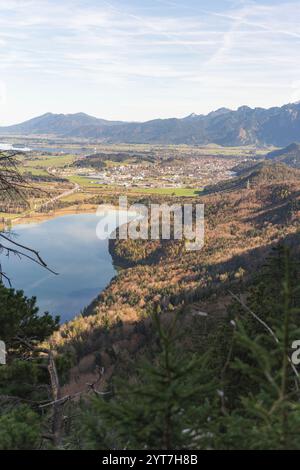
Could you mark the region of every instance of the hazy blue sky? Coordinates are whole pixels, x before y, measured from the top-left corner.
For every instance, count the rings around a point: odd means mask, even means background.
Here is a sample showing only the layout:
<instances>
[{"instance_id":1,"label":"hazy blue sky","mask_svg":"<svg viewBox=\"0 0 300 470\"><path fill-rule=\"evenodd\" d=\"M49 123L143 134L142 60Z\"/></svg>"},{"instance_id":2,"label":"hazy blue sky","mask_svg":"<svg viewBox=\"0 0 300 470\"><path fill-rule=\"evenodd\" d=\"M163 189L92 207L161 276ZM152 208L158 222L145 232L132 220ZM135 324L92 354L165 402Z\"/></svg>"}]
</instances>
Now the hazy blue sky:
<instances>
[{"instance_id":1,"label":"hazy blue sky","mask_svg":"<svg viewBox=\"0 0 300 470\"><path fill-rule=\"evenodd\" d=\"M235 108L242 104L267 107L300 100L300 1L264 0L251 1L209 0L0 0L0 125L14 123L49 111L69 113L81 111L106 119L145 120L157 117L183 116L192 113L205 113L222 106Z\"/></svg>"}]
</instances>

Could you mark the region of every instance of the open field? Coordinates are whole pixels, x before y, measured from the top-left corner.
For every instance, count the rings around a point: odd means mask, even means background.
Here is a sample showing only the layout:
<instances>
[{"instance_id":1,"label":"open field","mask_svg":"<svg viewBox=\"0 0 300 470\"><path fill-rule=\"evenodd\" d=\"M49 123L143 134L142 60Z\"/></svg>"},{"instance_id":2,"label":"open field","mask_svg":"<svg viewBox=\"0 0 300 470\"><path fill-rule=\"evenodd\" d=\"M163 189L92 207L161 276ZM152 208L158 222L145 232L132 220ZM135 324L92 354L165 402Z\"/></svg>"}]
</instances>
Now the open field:
<instances>
[{"instance_id":1,"label":"open field","mask_svg":"<svg viewBox=\"0 0 300 470\"><path fill-rule=\"evenodd\" d=\"M46 176L48 175L47 171L41 168L34 167L28 166L24 166L19 169L21 174L31 173L34 176Z\"/></svg>"},{"instance_id":2,"label":"open field","mask_svg":"<svg viewBox=\"0 0 300 470\"><path fill-rule=\"evenodd\" d=\"M69 176L67 177L70 182L79 184L82 188L101 188L105 187L105 185L101 185L97 183L95 183L95 179L89 178L88 178L81 176L73 175L75 176Z\"/></svg>"},{"instance_id":3,"label":"open field","mask_svg":"<svg viewBox=\"0 0 300 470\"><path fill-rule=\"evenodd\" d=\"M24 160L24 166L30 168L62 168L73 163L75 156L73 155L63 155L61 156L57 156L49 157L41 156L33 158L28 160Z\"/></svg>"},{"instance_id":4,"label":"open field","mask_svg":"<svg viewBox=\"0 0 300 470\"><path fill-rule=\"evenodd\" d=\"M131 193L142 194L146 194L165 195L183 197L197 196L202 190L201 189L187 188L136 188L130 190Z\"/></svg>"}]
</instances>

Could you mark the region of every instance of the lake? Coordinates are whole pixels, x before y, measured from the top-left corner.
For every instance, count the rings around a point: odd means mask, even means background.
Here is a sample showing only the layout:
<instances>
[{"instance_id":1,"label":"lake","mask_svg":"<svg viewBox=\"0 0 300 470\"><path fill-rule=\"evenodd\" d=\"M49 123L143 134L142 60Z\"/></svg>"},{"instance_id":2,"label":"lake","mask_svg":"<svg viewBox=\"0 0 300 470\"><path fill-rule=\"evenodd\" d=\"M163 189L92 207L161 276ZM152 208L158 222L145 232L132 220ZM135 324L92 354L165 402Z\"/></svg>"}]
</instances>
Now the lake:
<instances>
[{"instance_id":1,"label":"lake","mask_svg":"<svg viewBox=\"0 0 300 470\"><path fill-rule=\"evenodd\" d=\"M60 274L56 276L34 263L24 258L20 259L15 256L1 257L3 271L9 276L14 289L23 290L26 296L37 296L37 303L41 312L48 311L52 314L60 314L62 322L68 321L85 308L109 283L116 271L108 250L108 239L99 239L96 234L96 227L100 233L104 225L106 231L116 228L119 224L124 223L122 213L110 210L101 216L94 214L80 214L63 216L37 224L20 225L13 228L14 240L21 244L31 247L38 251L50 268ZM106 236L102 233L101 238ZM101 225L99 230L99 221Z\"/></svg>"},{"instance_id":2,"label":"lake","mask_svg":"<svg viewBox=\"0 0 300 470\"><path fill-rule=\"evenodd\" d=\"M48 147L31 145L29 148L23 145L13 144L5 142L0 142L0 151L30 152L31 151L52 153L60 155L69 154L80 155L84 155L92 152L92 150L85 149L81 148L65 147Z\"/></svg>"}]
</instances>

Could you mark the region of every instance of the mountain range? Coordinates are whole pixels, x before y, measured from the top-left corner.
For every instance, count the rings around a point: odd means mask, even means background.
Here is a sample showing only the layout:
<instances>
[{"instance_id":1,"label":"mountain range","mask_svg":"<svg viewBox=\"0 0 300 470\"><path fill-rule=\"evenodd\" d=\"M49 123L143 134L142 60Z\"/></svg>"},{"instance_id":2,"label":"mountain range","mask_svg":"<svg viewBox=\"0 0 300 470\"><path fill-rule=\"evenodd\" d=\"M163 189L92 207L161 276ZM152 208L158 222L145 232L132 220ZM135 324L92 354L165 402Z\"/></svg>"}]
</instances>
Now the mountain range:
<instances>
[{"instance_id":1,"label":"mountain range","mask_svg":"<svg viewBox=\"0 0 300 470\"><path fill-rule=\"evenodd\" d=\"M135 143L208 145L212 143L224 146L255 145L263 146L272 145L280 147L287 146L291 142L300 140L300 102L268 109L243 106L235 110L221 108L206 115L192 114L184 118L157 119L145 122L133 122L111 121L95 118L84 113L68 114L59 114L47 113L19 124L0 128L0 135L44 135L69 138L78 137L110 143Z\"/></svg>"}]
</instances>

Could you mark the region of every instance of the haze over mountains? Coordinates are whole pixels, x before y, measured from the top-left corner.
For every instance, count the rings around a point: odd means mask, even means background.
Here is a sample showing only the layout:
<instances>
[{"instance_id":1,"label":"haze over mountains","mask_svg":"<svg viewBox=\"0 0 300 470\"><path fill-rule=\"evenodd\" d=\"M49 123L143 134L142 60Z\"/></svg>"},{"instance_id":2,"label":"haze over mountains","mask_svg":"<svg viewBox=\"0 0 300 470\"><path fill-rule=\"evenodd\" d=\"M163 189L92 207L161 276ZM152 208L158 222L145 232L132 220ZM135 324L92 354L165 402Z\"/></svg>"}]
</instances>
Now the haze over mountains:
<instances>
[{"instance_id":1,"label":"haze over mountains","mask_svg":"<svg viewBox=\"0 0 300 470\"><path fill-rule=\"evenodd\" d=\"M19 124L0 128L0 135L53 135L59 137L77 137L100 140L107 143L142 143L165 144L193 144L204 145L213 143L225 146L252 145L273 145L282 147L300 139L300 102L267 109L243 106L234 111L224 108L219 109L206 115L200 115L192 114L184 118L157 119L145 122L131 122L109 121L93 117L84 113L70 114L56 114L48 113Z\"/></svg>"}]
</instances>

